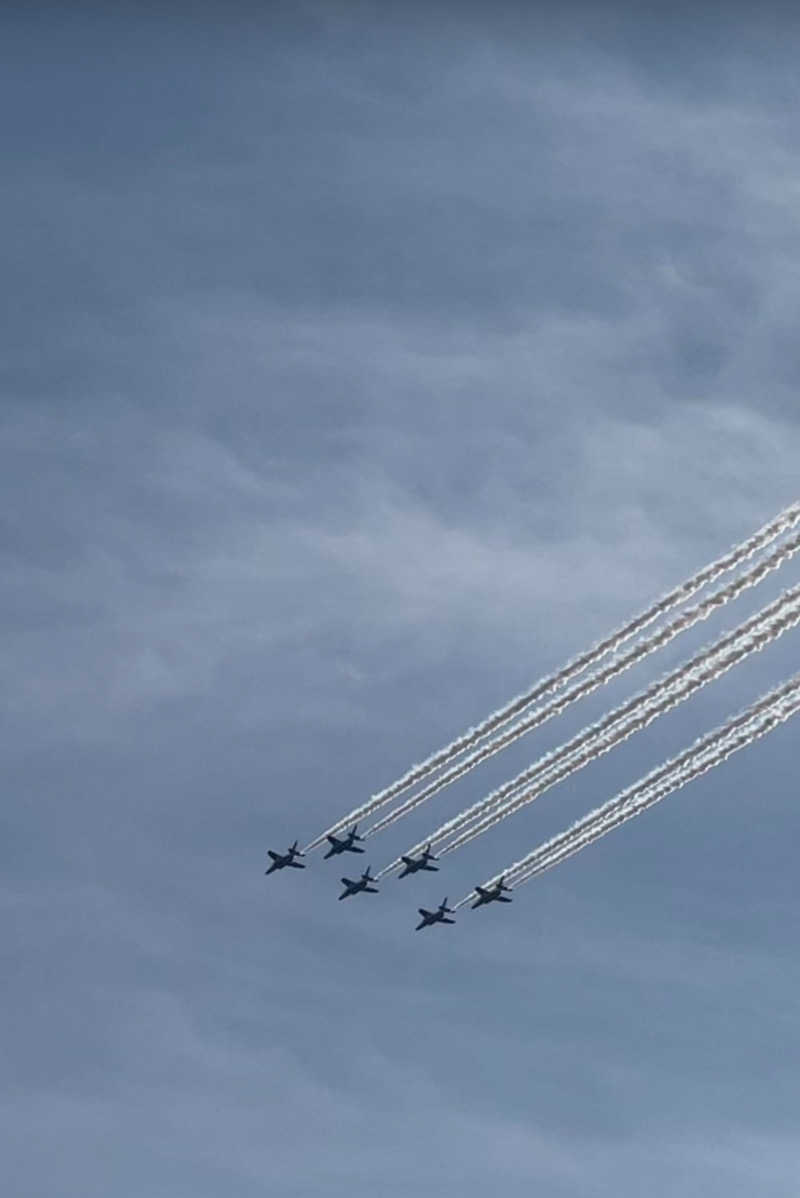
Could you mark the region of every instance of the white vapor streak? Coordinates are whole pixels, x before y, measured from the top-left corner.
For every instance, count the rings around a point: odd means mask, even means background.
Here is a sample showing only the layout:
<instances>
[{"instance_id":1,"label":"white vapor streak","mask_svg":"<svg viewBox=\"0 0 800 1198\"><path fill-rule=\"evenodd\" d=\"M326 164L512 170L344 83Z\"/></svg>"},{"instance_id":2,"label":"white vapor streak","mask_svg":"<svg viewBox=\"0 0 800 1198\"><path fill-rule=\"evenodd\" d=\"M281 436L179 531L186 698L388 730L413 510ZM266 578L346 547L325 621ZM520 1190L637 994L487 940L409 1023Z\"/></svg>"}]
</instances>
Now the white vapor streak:
<instances>
[{"instance_id":1,"label":"white vapor streak","mask_svg":"<svg viewBox=\"0 0 800 1198\"><path fill-rule=\"evenodd\" d=\"M570 856L643 809L642 803L650 805L690 781L763 733L754 729L768 730L786 718L800 708L800 673L719 727L698 740L678 755L659 766L633 785L541 845L482 886L487 889L493 887L503 877L511 886L517 886ZM454 909L458 910L476 897L475 890L462 899Z\"/></svg>"},{"instance_id":2,"label":"white vapor streak","mask_svg":"<svg viewBox=\"0 0 800 1198\"><path fill-rule=\"evenodd\" d=\"M550 771L532 787L516 795L502 806L468 829L441 850L440 857L461 847L534 800L577 770L584 767L691 696L695 692L719 677L752 653L761 650L800 622L800 587L796 587L760 613L752 630L745 633L742 627L734 645L728 652L720 654L716 645L706 650L686 666L680 681L658 701L639 706L631 716L605 736L596 740L554 770ZM773 614L768 620L764 617L772 608Z\"/></svg>"},{"instance_id":3,"label":"white vapor streak","mask_svg":"<svg viewBox=\"0 0 800 1198\"><path fill-rule=\"evenodd\" d=\"M507 799L534 780L596 741L639 709L651 705L698 667L734 646L745 636L782 610L796 592L790 590L712 645L704 647L693 659L680 665L673 671L581 731L567 743L545 754L528 768L440 827L423 843L435 846L500 806ZM420 850L415 846L407 855L412 855Z\"/></svg>"},{"instance_id":4,"label":"white vapor streak","mask_svg":"<svg viewBox=\"0 0 800 1198\"><path fill-rule=\"evenodd\" d=\"M724 737L737 731L766 709L792 692L800 679L799 675L758 700L744 711L733 717L722 727L714 729L697 740L675 757L668 760L648 773L645 777L581 819L534 850L505 870L503 876L518 881L534 869L546 858L562 852L568 844L584 834L589 828L601 823L620 808L646 790L686 766L695 758L711 749Z\"/></svg>"},{"instance_id":5,"label":"white vapor streak","mask_svg":"<svg viewBox=\"0 0 800 1198\"><path fill-rule=\"evenodd\" d=\"M597 821L585 835L576 837L561 851L549 855L537 866L516 880L515 885L519 885L560 863L630 819L642 813L661 800L722 763L733 754L771 731L800 710L800 689L795 681L794 693L749 722L738 734L731 733L724 737L716 747L702 755L698 755L682 769L674 770L660 783L652 784L635 798L622 804L604 820Z\"/></svg>"},{"instance_id":6,"label":"white vapor streak","mask_svg":"<svg viewBox=\"0 0 800 1198\"><path fill-rule=\"evenodd\" d=\"M573 703L598 689L731 601L747 589L759 584L767 574L779 568L800 549L800 535L789 540L757 565L682 614L659 631L635 645L623 656L612 660L606 667L589 675L562 695L534 712L528 717L489 742L431 785L411 797L366 831L368 837L397 821L443 788L467 773L480 762L492 756L520 737L562 712ZM446 823L407 853L413 856L429 843L435 844L458 831L499 803L566 752L571 752L576 746L571 743L542 758L523 774L505 784ZM597 726L592 726L579 736L596 735ZM609 718L619 718L628 708L618 709ZM630 702L639 704L649 695L649 691ZM386 873L399 866L399 860L386 868ZM669 684L666 679L656 685L660 689ZM713 650L720 649L725 642L720 642ZM743 625L733 636L745 630Z\"/></svg>"},{"instance_id":7,"label":"white vapor streak","mask_svg":"<svg viewBox=\"0 0 800 1198\"><path fill-rule=\"evenodd\" d=\"M800 503L795 503L749 538L669 592L644 611L584 653L573 659L559 670L547 676L449 744L409 770L388 787L372 796L369 800L343 817L309 844L304 851L309 851L323 842L327 836L365 818L408 789L420 782L519 714L534 702L557 690L675 607L687 600L704 586L745 561L800 521Z\"/></svg>"}]
</instances>

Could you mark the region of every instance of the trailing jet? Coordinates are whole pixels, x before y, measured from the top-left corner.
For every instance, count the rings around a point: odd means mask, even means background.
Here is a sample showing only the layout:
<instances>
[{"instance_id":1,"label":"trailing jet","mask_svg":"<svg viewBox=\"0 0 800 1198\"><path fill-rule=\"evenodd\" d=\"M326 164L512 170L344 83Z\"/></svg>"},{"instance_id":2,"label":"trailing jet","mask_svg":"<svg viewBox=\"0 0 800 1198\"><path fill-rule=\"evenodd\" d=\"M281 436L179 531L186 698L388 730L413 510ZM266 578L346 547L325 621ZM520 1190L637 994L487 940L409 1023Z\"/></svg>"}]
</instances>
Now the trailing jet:
<instances>
[{"instance_id":1,"label":"trailing jet","mask_svg":"<svg viewBox=\"0 0 800 1198\"><path fill-rule=\"evenodd\" d=\"M323 859L328 859L336 855L346 852L359 853L364 853L364 849L355 846L355 842L364 839L357 834L357 825L354 825L350 831L342 840L333 835L328 835L326 838L331 846Z\"/></svg>"},{"instance_id":2,"label":"trailing jet","mask_svg":"<svg viewBox=\"0 0 800 1198\"><path fill-rule=\"evenodd\" d=\"M370 883L374 883L375 879L371 877L370 870L369 866L357 882L344 877L340 880L345 887L344 892L339 896L339 900L347 898L359 893L378 893L378 889Z\"/></svg>"},{"instance_id":3,"label":"trailing jet","mask_svg":"<svg viewBox=\"0 0 800 1198\"><path fill-rule=\"evenodd\" d=\"M446 914L453 914L453 910L447 906L448 900L446 896L444 900L440 905L436 911L432 912L422 908L418 909L422 918L420 922L416 927L416 931L432 926L437 923L446 924L454 924L455 920L446 918Z\"/></svg>"},{"instance_id":4,"label":"trailing jet","mask_svg":"<svg viewBox=\"0 0 800 1198\"><path fill-rule=\"evenodd\" d=\"M437 872L439 867L429 863L438 859L430 851L432 845L428 844L419 858L415 858L408 856L400 856L403 863L403 868L397 877L402 878L420 871Z\"/></svg>"},{"instance_id":5,"label":"trailing jet","mask_svg":"<svg viewBox=\"0 0 800 1198\"><path fill-rule=\"evenodd\" d=\"M294 859L305 855L298 850L298 841L295 841L293 845L282 855L271 850L268 850L268 854L272 861L271 865L265 873L268 875L278 870L288 867L299 869L307 868L302 864Z\"/></svg>"},{"instance_id":6,"label":"trailing jet","mask_svg":"<svg viewBox=\"0 0 800 1198\"><path fill-rule=\"evenodd\" d=\"M511 899L504 896L504 892L508 892L512 889L506 885L502 876L493 887L487 889L480 886L475 886L475 891L477 895L477 901L472 904L472 910L495 901L506 903L512 903Z\"/></svg>"}]
</instances>

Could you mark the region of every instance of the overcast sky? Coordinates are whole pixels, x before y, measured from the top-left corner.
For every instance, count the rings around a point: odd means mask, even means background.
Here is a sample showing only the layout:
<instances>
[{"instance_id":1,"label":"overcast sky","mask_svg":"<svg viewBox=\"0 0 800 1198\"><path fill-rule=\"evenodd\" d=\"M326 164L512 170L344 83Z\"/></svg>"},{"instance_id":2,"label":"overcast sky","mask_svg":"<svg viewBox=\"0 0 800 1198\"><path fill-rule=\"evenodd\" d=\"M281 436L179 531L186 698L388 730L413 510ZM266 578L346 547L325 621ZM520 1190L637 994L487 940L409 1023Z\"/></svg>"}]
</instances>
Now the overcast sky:
<instances>
[{"instance_id":1,"label":"overcast sky","mask_svg":"<svg viewBox=\"0 0 800 1198\"><path fill-rule=\"evenodd\" d=\"M800 1170L797 912L797 726L791 723L671 800L517 893L513 906L461 913L456 927L413 935L415 908L463 893L800 667L796 632L419 882L387 881L380 896L336 903L340 860L264 879L265 849L310 838L406 768L799 498L800 30L784 9L761 5L757 22L732 5L568 5L303 3L288 5L35 6L4 6L0 29L0 104L3 110L0 538L2 687L0 1157L9 1198L340 1198L504 1194L553 1198L796 1198ZM797 563L648 664L523 742L369 846L377 869L459 808L800 578Z\"/></svg>"}]
</instances>

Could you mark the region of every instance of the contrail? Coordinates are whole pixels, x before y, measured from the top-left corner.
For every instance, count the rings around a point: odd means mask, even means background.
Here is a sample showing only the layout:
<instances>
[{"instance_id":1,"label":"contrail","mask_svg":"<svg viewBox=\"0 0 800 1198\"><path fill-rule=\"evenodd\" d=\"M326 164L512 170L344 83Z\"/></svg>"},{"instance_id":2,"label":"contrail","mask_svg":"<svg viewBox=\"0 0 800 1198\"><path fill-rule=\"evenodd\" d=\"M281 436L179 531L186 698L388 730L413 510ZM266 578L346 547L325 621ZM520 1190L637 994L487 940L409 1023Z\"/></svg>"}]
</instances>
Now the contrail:
<instances>
[{"instance_id":1,"label":"contrail","mask_svg":"<svg viewBox=\"0 0 800 1198\"><path fill-rule=\"evenodd\" d=\"M652 771L642 779L543 844L483 885L488 890L502 878L516 886L565 859L645 808L642 804L651 805L714 766L800 709L800 673L757 701L747 709L698 740L688 748ZM456 911L473 899L477 892L473 890L455 906Z\"/></svg>"},{"instance_id":2,"label":"contrail","mask_svg":"<svg viewBox=\"0 0 800 1198\"><path fill-rule=\"evenodd\" d=\"M327 836L365 818L408 789L420 782L519 714L533 703L564 686L573 678L636 635L672 609L690 598L703 587L750 558L800 521L800 503L795 503L750 537L704 568L584 653L570 660L565 666L544 678L449 744L409 770L396 781L342 818L306 846L306 852L322 844Z\"/></svg>"},{"instance_id":3,"label":"contrail","mask_svg":"<svg viewBox=\"0 0 800 1198\"><path fill-rule=\"evenodd\" d=\"M772 603L709 646L705 647L692 659L679 665L676 669L578 733L570 741L545 754L524 771L442 825L418 845L407 851L406 855L414 856L428 846L436 846L501 806L514 794L543 774L551 772L560 762L575 758L579 751L597 743L603 735L623 724L633 713L652 705L699 667L705 666L731 648L735 651L743 639L773 617L780 614L800 590L796 588L783 593ZM386 874L401 863L399 858L381 873ZM642 726L636 721L633 731Z\"/></svg>"},{"instance_id":4,"label":"contrail","mask_svg":"<svg viewBox=\"0 0 800 1198\"><path fill-rule=\"evenodd\" d=\"M777 570L800 549L800 535L789 540L751 569L709 596L705 600L680 614L677 618L649 637L638 642L629 651L588 676L560 695L479 748L421 791L411 796L368 829L364 836L369 837L398 821L446 787L467 774L480 763L495 755L516 740L563 712L576 701L587 696L664 646L697 623L704 620L746 590L757 585L771 572ZM455 821L462 827L468 812Z\"/></svg>"},{"instance_id":5,"label":"contrail","mask_svg":"<svg viewBox=\"0 0 800 1198\"><path fill-rule=\"evenodd\" d=\"M712 656L716 655L771 616L781 610L795 592L791 590L739 627L710 646L706 646L696 657L614 710L601 720L580 732L573 740L543 756L529 768L447 822L409 851L406 855L415 855L427 845L435 845L495 808L520 788L636 709L654 698ZM562 710L561 705L574 701L573 694L578 691L584 694L608 681L612 670L619 672L634 663L629 660L637 652L639 660L663 644L729 601L746 586L753 586L769 570L774 569L800 548L800 536L746 574L685 613L654 636L642 642L617 662L612 661L606 669L586 679L564 695L533 714L524 724L513 728L484 747L481 759L491 755L534 726ZM367 831L369 835L392 823L436 792L430 787L407 801ZM464 762L457 777L471 768L479 754L475 754ZM398 858L381 873L386 874L401 864Z\"/></svg>"},{"instance_id":6,"label":"contrail","mask_svg":"<svg viewBox=\"0 0 800 1198\"><path fill-rule=\"evenodd\" d=\"M779 610L768 619L764 618L769 608L762 612L755 628L746 634L741 630L735 646L727 653L720 655L713 646L688 664L680 683L667 692L660 701L640 707L626 720L604 737L600 738L554 770L550 771L532 787L514 796L500 808L490 813L440 850L439 856L452 852L487 831L577 770L585 766L687 699L696 691L722 675L752 653L761 650L800 622L800 587L796 587L770 608Z\"/></svg>"},{"instance_id":7,"label":"contrail","mask_svg":"<svg viewBox=\"0 0 800 1198\"><path fill-rule=\"evenodd\" d=\"M797 675L792 693L752 720L739 732L726 735L716 747L703 754L696 754L693 760L682 769L674 770L660 783L651 784L634 799L630 798L605 820L600 820L584 835L576 838L560 852L549 855L536 867L517 879L514 885L520 885L578 852L617 827L645 811L670 794L716 767L733 754L773 730L800 710L800 675Z\"/></svg>"},{"instance_id":8,"label":"contrail","mask_svg":"<svg viewBox=\"0 0 800 1198\"><path fill-rule=\"evenodd\" d=\"M517 881L534 869L545 859L560 853L588 830L603 822L650 787L665 781L667 777L684 768L696 758L713 749L723 738L737 732L768 708L790 695L800 679L800 674L758 700L748 708L730 719L724 726L714 729L697 740L675 757L668 760L648 773L645 777L546 842L506 869L501 876Z\"/></svg>"}]
</instances>

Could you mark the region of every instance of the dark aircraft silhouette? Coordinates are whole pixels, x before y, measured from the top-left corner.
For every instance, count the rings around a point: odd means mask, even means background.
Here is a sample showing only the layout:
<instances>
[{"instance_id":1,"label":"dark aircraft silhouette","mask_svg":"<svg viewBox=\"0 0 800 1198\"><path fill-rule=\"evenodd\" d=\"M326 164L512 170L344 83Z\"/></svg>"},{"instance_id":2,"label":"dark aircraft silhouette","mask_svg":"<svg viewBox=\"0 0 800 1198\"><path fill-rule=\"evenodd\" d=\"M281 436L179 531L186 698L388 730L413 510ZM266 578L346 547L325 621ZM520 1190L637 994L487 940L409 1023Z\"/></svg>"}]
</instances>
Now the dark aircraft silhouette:
<instances>
[{"instance_id":1,"label":"dark aircraft silhouette","mask_svg":"<svg viewBox=\"0 0 800 1198\"><path fill-rule=\"evenodd\" d=\"M271 850L268 850L269 857L273 860L269 868L265 873L268 875L278 870L288 867L299 869L304 869L306 866L295 860L296 857L305 855L298 850L298 841L295 841L293 845L282 855Z\"/></svg>"},{"instance_id":2,"label":"dark aircraft silhouette","mask_svg":"<svg viewBox=\"0 0 800 1198\"><path fill-rule=\"evenodd\" d=\"M508 892L512 888L505 886L504 877L501 877L493 887L487 889L480 886L475 886L475 891L477 895L477 901L472 904L472 910L495 901L506 903L512 903L511 899L504 896L504 892Z\"/></svg>"},{"instance_id":3,"label":"dark aircraft silhouette","mask_svg":"<svg viewBox=\"0 0 800 1198\"><path fill-rule=\"evenodd\" d=\"M418 909L422 919L415 929L417 931L438 923L445 924L454 924L455 920L446 918L446 914L451 914L454 912L447 906L448 900L446 896L445 899L436 911L432 912L422 908Z\"/></svg>"},{"instance_id":4,"label":"dark aircraft silhouette","mask_svg":"<svg viewBox=\"0 0 800 1198\"><path fill-rule=\"evenodd\" d=\"M400 856L403 863L403 868L397 877L402 878L420 871L437 872L439 868L429 863L438 859L429 851L431 847L429 843L424 850L420 857L416 858L408 856Z\"/></svg>"},{"instance_id":5,"label":"dark aircraft silhouette","mask_svg":"<svg viewBox=\"0 0 800 1198\"><path fill-rule=\"evenodd\" d=\"M344 892L339 896L339 900L347 898L359 893L378 893L378 889L370 884L376 880L370 876L370 867L368 867L357 882L344 877L340 880L345 887Z\"/></svg>"},{"instance_id":6,"label":"dark aircraft silhouette","mask_svg":"<svg viewBox=\"0 0 800 1198\"><path fill-rule=\"evenodd\" d=\"M364 849L355 846L355 842L364 839L357 834L357 825L354 825L350 831L342 840L333 835L328 835L326 838L331 846L323 859L328 859L343 852L364 853Z\"/></svg>"}]
</instances>

